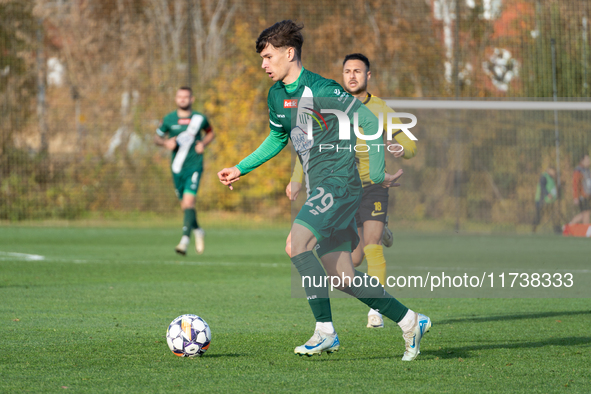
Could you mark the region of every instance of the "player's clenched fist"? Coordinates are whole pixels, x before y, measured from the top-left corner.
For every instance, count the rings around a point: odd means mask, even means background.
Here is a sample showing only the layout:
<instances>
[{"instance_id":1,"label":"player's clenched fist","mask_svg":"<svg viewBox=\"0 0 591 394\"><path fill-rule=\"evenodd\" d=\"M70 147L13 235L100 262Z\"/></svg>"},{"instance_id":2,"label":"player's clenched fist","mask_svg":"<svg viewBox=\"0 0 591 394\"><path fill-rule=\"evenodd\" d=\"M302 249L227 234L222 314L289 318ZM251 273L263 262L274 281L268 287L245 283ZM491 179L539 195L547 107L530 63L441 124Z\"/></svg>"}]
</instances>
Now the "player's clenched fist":
<instances>
[{"instance_id":1,"label":"player's clenched fist","mask_svg":"<svg viewBox=\"0 0 591 394\"><path fill-rule=\"evenodd\" d=\"M163 145L164 145L165 148L171 151L175 150L177 146L176 137L172 137L165 140Z\"/></svg>"},{"instance_id":2,"label":"player's clenched fist","mask_svg":"<svg viewBox=\"0 0 591 394\"><path fill-rule=\"evenodd\" d=\"M403 171L404 170L400 169L393 175L386 173L385 174L385 178L381 185L385 188L396 187L400 186L400 184L395 182L403 175Z\"/></svg>"},{"instance_id":3,"label":"player's clenched fist","mask_svg":"<svg viewBox=\"0 0 591 394\"><path fill-rule=\"evenodd\" d=\"M195 144L195 150L197 154L203 154L205 146L203 142L199 141L198 140Z\"/></svg>"},{"instance_id":4,"label":"player's clenched fist","mask_svg":"<svg viewBox=\"0 0 591 394\"><path fill-rule=\"evenodd\" d=\"M230 168L225 168L217 173L219 179L221 183L227 186L233 191L232 183L237 181L240 179L241 171L236 167L232 167Z\"/></svg>"}]
</instances>

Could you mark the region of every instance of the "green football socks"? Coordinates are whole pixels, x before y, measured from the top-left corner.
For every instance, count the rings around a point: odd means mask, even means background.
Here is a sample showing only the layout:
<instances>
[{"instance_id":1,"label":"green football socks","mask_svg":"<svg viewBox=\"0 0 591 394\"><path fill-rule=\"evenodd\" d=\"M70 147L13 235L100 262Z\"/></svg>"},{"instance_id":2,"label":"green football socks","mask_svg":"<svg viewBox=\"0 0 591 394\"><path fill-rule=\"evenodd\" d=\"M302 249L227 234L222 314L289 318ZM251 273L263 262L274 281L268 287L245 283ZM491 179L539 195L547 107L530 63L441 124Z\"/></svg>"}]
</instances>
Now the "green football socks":
<instances>
[{"instance_id":1,"label":"green football socks","mask_svg":"<svg viewBox=\"0 0 591 394\"><path fill-rule=\"evenodd\" d=\"M311 250L291 258L291 260L301 276L304 278L303 283L309 304L317 322L331 322L332 320L330 301L328 294L328 287L325 282L325 272L321 264Z\"/></svg>"},{"instance_id":2,"label":"green football socks","mask_svg":"<svg viewBox=\"0 0 591 394\"><path fill-rule=\"evenodd\" d=\"M190 237L191 230L199 228L198 221L197 223L196 210L194 209L185 209L184 212L183 231L183 235L189 236Z\"/></svg>"},{"instance_id":3,"label":"green football socks","mask_svg":"<svg viewBox=\"0 0 591 394\"><path fill-rule=\"evenodd\" d=\"M308 251L291 258L292 261L299 273L304 279L303 284L308 300L310 306L317 322L332 322L332 316L327 284L324 279L326 275L322 266L312 251ZM388 293L387 293L382 285L375 286L371 286L368 275L355 270L355 279L353 279L350 286L343 291L358 299L373 309L397 323L401 321L408 311L408 308L401 303Z\"/></svg>"},{"instance_id":4,"label":"green football socks","mask_svg":"<svg viewBox=\"0 0 591 394\"><path fill-rule=\"evenodd\" d=\"M375 287L371 285L369 279L370 277L363 273L355 270L355 278L345 292L355 297L373 309L397 323L403 319L409 309L393 297L393 296L386 292L383 286L381 285ZM364 280L364 275L367 276L367 280ZM367 282L368 286L364 286Z\"/></svg>"}]
</instances>

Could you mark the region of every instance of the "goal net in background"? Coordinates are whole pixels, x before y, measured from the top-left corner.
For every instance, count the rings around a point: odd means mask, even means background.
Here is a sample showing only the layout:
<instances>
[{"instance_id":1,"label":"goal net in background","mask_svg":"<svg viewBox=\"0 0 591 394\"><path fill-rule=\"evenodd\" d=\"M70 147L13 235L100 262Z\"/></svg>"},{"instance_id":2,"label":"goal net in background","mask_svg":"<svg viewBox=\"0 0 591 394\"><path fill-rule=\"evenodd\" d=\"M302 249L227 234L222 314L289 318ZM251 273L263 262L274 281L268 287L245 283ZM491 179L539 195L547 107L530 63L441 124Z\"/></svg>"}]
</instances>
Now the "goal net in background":
<instances>
[{"instance_id":1,"label":"goal net in background","mask_svg":"<svg viewBox=\"0 0 591 394\"><path fill-rule=\"evenodd\" d=\"M568 106L585 103L589 96L589 31L590 3L586 0L423 0L311 1L289 2L242 0L5 0L0 3L0 221L118 217L175 217L179 210L171 180L168 152L153 145L153 135L163 116L174 109L174 92L181 85L192 85L196 98L195 108L208 116L218 137L205 154L205 172L197 199L201 217L244 224L290 221L290 203L284 193L290 170L290 155L287 150L260 170L242 178L233 193L216 181L217 170L234 164L256 148L268 134L267 92L272 83L261 69L254 43L260 31L283 18L304 23L303 66L340 83L344 55L361 51L372 61L371 93L383 98L413 97L412 101L393 101L392 108L417 115L418 155L410 161L388 162L388 168L404 167L403 186L392 192L391 224L418 229L454 228L521 232L533 218L536 181L546 166L556 166L555 130L552 75L555 69L557 84L561 195L555 216L546 215L541 226L549 232L551 220L561 221L573 214L569 185L576 156L589 151L589 111ZM436 97L438 105L454 98L451 107L433 107L425 97ZM521 108L506 98L546 107L542 109ZM555 68L552 67L551 39L555 40Z\"/></svg>"},{"instance_id":2,"label":"goal net in background","mask_svg":"<svg viewBox=\"0 0 591 394\"><path fill-rule=\"evenodd\" d=\"M591 103L582 101L554 102L546 100L512 101L387 100L389 106L400 112L410 112L417 116L418 124L414 131L417 138L417 156L410 161L388 158L388 169L400 166L404 169L403 186L391 191L391 223L400 223L407 228L439 228L484 231L531 231L535 215L535 197L537 185L543 172L550 168L558 169L559 193L560 199L547 207L540 227L550 232L553 227L565 224L578 212L573 203L572 177L574 168L591 146Z\"/></svg>"}]
</instances>

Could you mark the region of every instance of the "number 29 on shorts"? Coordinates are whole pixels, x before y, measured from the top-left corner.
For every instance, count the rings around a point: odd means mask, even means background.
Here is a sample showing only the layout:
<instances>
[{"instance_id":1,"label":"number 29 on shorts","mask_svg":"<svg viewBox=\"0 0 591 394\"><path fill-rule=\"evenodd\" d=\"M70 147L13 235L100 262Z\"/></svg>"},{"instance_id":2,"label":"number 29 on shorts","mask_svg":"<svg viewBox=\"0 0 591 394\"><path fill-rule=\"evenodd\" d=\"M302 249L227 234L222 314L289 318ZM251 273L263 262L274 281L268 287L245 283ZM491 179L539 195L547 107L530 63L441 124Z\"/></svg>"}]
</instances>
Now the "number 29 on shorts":
<instances>
[{"instance_id":1,"label":"number 29 on shorts","mask_svg":"<svg viewBox=\"0 0 591 394\"><path fill-rule=\"evenodd\" d=\"M318 215L327 211L334 203L333 197L331 193L325 193L325 190L321 187L317 187L318 194L317 194L312 197L307 201L306 201L305 205L314 208L309 211L314 215ZM319 199L321 200L317 202L323 205L315 205L314 201Z\"/></svg>"}]
</instances>

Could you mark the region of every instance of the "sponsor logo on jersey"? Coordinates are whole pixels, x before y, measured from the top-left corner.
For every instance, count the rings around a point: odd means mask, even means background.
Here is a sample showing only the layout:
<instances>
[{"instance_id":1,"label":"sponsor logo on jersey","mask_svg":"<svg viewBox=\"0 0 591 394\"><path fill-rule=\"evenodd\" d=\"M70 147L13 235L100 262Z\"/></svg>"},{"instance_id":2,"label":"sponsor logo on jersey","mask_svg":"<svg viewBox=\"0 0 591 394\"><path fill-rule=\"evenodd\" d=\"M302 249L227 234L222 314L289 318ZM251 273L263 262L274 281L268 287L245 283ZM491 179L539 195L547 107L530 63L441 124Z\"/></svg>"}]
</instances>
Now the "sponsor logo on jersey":
<instances>
[{"instance_id":1,"label":"sponsor logo on jersey","mask_svg":"<svg viewBox=\"0 0 591 394\"><path fill-rule=\"evenodd\" d=\"M285 114L277 114L277 117L280 118L285 118Z\"/></svg>"},{"instance_id":2,"label":"sponsor logo on jersey","mask_svg":"<svg viewBox=\"0 0 591 394\"><path fill-rule=\"evenodd\" d=\"M179 118L178 120L178 124L181 125L189 125L191 121L191 118Z\"/></svg>"},{"instance_id":3,"label":"sponsor logo on jersey","mask_svg":"<svg viewBox=\"0 0 591 394\"><path fill-rule=\"evenodd\" d=\"M284 108L297 108L298 106L298 99L284 99Z\"/></svg>"}]
</instances>

